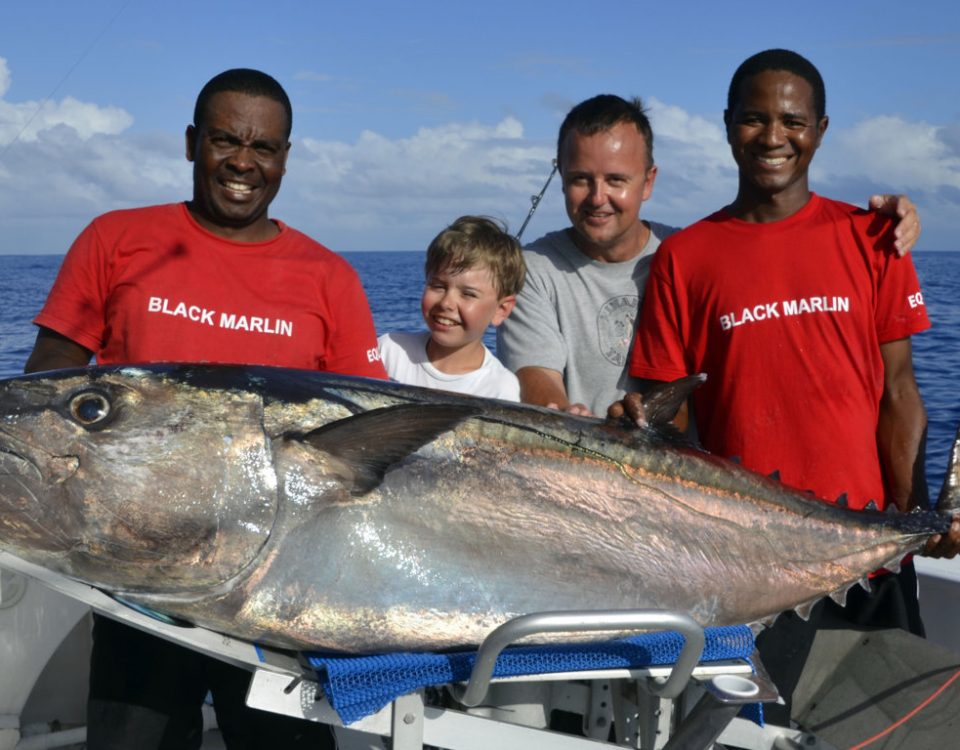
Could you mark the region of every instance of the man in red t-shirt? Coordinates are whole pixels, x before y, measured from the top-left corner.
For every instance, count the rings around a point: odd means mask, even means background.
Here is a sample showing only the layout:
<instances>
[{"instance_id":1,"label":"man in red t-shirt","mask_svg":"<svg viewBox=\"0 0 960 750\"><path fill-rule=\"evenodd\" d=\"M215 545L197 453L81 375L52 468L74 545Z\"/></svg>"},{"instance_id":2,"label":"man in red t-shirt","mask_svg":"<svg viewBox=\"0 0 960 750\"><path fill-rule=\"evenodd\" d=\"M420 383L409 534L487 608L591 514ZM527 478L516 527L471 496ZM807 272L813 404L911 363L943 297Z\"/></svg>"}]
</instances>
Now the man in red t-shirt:
<instances>
[{"instance_id":1,"label":"man in red t-shirt","mask_svg":"<svg viewBox=\"0 0 960 750\"><path fill-rule=\"evenodd\" d=\"M85 366L94 355L99 363L196 362L275 365L385 378L369 307L356 273L343 259L301 233L268 216L268 208L279 190L290 146L292 107L282 87L272 77L255 70L233 69L212 78L201 91L186 137L186 156L193 164L193 199L185 203L111 212L93 220L71 247L41 313L34 320L40 328L26 371ZM330 727L247 708L245 702L249 672L95 615L88 712L87 748L200 748L202 730L201 704L210 690L227 748L334 747Z\"/></svg>"},{"instance_id":2,"label":"man in red t-shirt","mask_svg":"<svg viewBox=\"0 0 960 750\"><path fill-rule=\"evenodd\" d=\"M911 259L896 257L889 219L811 193L808 183L808 168L828 126L823 81L815 67L800 55L784 50L768 50L746 60L733 76L725 118L727 137L739 169L739 189L733 204L667 239L653 261L631 358L630 375L657 382L705 371L709 379L690 399L698 436L706 448L719 455L739 458L745 466L763 473L778 471L783 482L855 508L895 503L902 511L927 502L920 450L927 420L913 371L910 336L930 326ZM908 562L900 575L884 572L873 579L872 592L852 591L845 610L827 601L806 625L790 612L758 638L758 649L781 692L789 700L820 617L854 625L900 626L922 635L913 564ZM950 539L941 540L943 550L960 540L960 526L955 524ZM789 707L774 718L779 724L789 720ZM685 427L685 409L677 421Z\"/></svg>"}]
</instances>

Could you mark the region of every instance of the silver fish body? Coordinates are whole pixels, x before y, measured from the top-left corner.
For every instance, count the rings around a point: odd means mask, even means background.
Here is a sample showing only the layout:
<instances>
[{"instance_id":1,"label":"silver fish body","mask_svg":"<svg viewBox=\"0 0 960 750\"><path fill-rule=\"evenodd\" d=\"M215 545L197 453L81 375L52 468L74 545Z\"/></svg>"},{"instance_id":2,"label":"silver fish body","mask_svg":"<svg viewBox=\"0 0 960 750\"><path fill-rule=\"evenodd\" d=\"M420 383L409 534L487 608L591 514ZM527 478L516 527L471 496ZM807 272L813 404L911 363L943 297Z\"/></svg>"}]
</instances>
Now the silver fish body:
<instances>
[{"instance_id":1,"label":"silver fish body","mask_svg":"<svg viewBox=\"0 0 960 750\"><path fill-rule=\"evenodd\" d=\"M356 378L270 368L151 366L60 371L0 381L0 549L147 607L242 639L288 648L328 648L360 653L404 649L439 649L476 644L505 619L529 612L653 607L688 613L705 626L757 622L839 592L947 528L945 517L933 512L903 515L848 511L812 498L672 439L659 429L633 429L541 409Z\"/></svg>"}]
</instances>

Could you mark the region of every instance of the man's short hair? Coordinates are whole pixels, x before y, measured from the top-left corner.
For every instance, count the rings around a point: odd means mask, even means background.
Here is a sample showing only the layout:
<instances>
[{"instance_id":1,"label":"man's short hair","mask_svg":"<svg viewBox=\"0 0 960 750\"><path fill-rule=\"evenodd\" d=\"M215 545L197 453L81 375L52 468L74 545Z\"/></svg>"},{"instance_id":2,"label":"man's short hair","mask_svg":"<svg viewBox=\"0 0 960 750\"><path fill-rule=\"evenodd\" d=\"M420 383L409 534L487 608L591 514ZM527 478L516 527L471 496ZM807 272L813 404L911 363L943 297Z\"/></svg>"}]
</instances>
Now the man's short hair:
<instances>
[{"instance_id":1,"label":"man's short hair","mask_svg":"<svg viewBox=\"0 0 960 750\"><path fill-rule=\"evenodd\" d=\"M817 121L821 120L826 115L825 104L826 97L824 81L817 68L808 60L799 54L790 50L775 48L760 52L748 58L739 66L733 75L728 92L727 103L727 110L732 113L738 100L742 83L746 79L766 71L784 71L802 78L808 82L813 90L814 105Z\"/></svg>"},{"instance_id":2,"label":"man's short hair","mask_svg":"<svg viewBox=\"0 0 960 750\"><path fill-rule=\"evenodd\" d=\"M610 94L602 94L586 100L574 106L566 116L560 128L557 144L557 159L562 173L561 153L566 136L572 130L586 136L591 136L611 129L620 123L633 124L644 138L647 148L646 157L648 169L654 166L653 147L653 132L645 109L639 97L634 97L628 101L618 96Z\"/></svg>"},{"instance_id":3,"label":"man's short hair","mask_svg":"<svg viewBox=\"0 0 960 750\"><path fill-rule=\"evenodd\" d=\"M504 225L488 217L467 215L457 219L435 237L428 247L425 265L425 274L427 279L444 270L456 274L472 268L488 268L492 274L493 284L499 298L516 295L523 286L526 270L519 241L508 233Z\"/></svg>"},{"instance_id":4,"label":"man's short hair","mask_svg":"<svg viewBox=\"0 0 960 750\"><path fill-rule=\"evenodd\" d=\"M284 89L274 78L258 70L245 68L236 68L222 72L208 81L198 95L195 106L193 123L195 127L199 128L206 112L210 99L217 94L228 92L242 93L251 96L260 96L269 98L281 104L284 108L287 118L286 138L289 139L292 128L292 106Z\"/></svg>"}]
</instances>

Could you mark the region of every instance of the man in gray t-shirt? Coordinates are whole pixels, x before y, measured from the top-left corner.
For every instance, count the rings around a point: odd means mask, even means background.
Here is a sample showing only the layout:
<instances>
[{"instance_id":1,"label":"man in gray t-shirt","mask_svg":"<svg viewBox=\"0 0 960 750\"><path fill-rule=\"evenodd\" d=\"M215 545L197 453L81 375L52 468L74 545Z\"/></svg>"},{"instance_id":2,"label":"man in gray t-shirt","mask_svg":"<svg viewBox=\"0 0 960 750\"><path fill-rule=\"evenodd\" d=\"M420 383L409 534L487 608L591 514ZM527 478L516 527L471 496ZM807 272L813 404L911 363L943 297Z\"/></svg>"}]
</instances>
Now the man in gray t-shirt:
<instances>
[{"instance_id":1,"label":"man in gray t-shirt","mask_svg":"<svg viewBox=\"0 0 960 750\"><path fill-rule=\"evenodd\" d=\"M635 257L619 262L603 262L584 255L570 238L570 229L552 232L528 245L523 251L528 273L513 314L518 319L503 323L499 330L498 353L520 377L525 400L530 402L530 373L542 368L564 374L561 385L570 404L580 403L596 414L603 415L610 404L621 398L625 392L638 390L637 383L627 373L629 348L633 339L641 296L646 283L650 262L662 239L673 232L674 228L649 222L648 241ZM563 395L546 395L564 409Z\"/></svg>"},{"instance_id":2,"label":"man in gray t-shirt","mask_svg":"<svg viewBox=\"0 0 960 750\"><path fill-rule=\"evenodd\" d=\"M653 133L639 100L627 101L614 95L600 95L573 107L561 126L558 141L558 164L571 228L549 234L524 248L528 274L511 317L498 328L498 357L519 376L522 401L585 413L605 414L607 406L635 388L626 373L628 356L650 260L660 241L676 229L639 220L640 205L651 196L657 170L653 160Z\"/></svg>"}]
</instances>

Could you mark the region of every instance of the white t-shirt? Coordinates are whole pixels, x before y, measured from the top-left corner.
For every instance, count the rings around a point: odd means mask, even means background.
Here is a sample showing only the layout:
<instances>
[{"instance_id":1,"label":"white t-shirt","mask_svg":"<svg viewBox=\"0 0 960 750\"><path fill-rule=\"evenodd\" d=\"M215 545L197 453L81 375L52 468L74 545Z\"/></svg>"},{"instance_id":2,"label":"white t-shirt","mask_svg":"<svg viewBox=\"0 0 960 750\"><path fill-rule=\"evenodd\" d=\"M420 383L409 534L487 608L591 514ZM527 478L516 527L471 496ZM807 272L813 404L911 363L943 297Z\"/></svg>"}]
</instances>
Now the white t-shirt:
<instances>
[{"instance_id":1,"label":"white t-shirt","mask_svg":"<svg viewBox=\"0 0 960 750\"><path fill-rule=\"evenodd\" d=\"M390 378L400 383L450 391L476 396L502 399L516 402L520 400L519 382L516 376L504 367L496 357L484 346L484 361L478 369L464 374L448 374L440 371L429 361L426 346L430 336L429 332L413 333L399 333L384 334L378 340L382 362Z\"/></svg>"}]
</instances>

